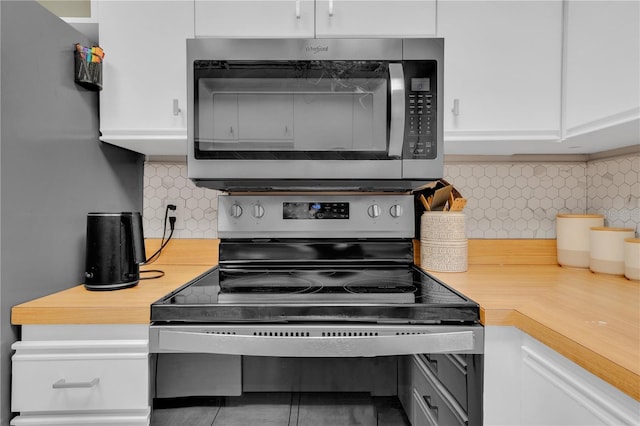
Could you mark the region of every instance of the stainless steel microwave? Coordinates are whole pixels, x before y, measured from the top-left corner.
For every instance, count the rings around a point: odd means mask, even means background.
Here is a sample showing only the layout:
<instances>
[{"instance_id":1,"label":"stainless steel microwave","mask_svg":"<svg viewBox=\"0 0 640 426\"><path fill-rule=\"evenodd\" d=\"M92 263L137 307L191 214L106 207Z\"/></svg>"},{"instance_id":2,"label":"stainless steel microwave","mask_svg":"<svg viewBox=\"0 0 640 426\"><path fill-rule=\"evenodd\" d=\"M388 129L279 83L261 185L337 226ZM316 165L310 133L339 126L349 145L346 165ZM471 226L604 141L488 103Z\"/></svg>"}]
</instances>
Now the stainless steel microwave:
<instances>
[{"instance_id":1,"label":"stainless steel microwave","mask_svg":"<svg viewBox=\"0 0 640 426\"><path fill-rule=\"evenodd\" d=\"M197 185L229 191L314 190L407 191L441 178L443 174L442 86L444 39L225 39L199 38L187 40L189 114L188 119L188 175Z\"/></svg>"}]
</instances>

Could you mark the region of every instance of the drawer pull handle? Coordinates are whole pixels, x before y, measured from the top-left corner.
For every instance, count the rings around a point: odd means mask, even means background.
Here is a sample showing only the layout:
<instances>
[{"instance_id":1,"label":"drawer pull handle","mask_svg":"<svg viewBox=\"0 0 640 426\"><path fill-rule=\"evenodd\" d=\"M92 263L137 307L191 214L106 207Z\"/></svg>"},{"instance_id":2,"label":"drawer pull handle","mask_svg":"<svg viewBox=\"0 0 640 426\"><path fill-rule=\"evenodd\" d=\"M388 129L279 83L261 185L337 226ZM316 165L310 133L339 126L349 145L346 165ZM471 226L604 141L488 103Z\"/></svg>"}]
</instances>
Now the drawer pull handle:
<instances>
[{"instance_id":1,"label":"drawer pull handle","mask_svg":"<svg viewBox=\"0 0 640 426\"><path fill-rule=\"evenodd\" d=\"M97 386L101 380L99 378L95 378L88 382L68 382L67 383L65 379L61 379L54 383L52 386L53 389L59 389L82 388L91 388Z\"/></svg>"},{"instance_id":2,"label":"drawer pull handle","mask_svg":"<svg viewBox=\"0 0 640 426\"><path fill-rule=\"evenodd\" d=\"M432 410L437 411L438 409L437 405L434 405L431 400L431 396L429 395L425 395L424 398L426 404L430 410Z\"/></svg>"}]
</instances>

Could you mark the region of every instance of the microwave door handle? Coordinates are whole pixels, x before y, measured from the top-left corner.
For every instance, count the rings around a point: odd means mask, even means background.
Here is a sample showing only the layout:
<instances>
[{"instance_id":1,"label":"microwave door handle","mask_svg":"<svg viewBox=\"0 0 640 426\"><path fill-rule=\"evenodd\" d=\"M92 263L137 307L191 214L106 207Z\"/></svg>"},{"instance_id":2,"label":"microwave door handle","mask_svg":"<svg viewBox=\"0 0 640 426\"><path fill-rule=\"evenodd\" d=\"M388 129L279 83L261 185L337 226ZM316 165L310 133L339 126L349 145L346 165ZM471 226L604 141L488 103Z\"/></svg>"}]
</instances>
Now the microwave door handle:
<instances>
[{"instance_id":1,"label":"microwave door handle","mask_svg":"<svg viewBox=\"0 0 640 426\"><path fill-rule=\"evenodd\" d=\"M387 154L391 157L400 157L402 153L404 135L405 121L405 88L403 67L401 63L390 63L389 68L391 99L390 105L391 112L389 150Z\"/></svg>"}]
</instances>

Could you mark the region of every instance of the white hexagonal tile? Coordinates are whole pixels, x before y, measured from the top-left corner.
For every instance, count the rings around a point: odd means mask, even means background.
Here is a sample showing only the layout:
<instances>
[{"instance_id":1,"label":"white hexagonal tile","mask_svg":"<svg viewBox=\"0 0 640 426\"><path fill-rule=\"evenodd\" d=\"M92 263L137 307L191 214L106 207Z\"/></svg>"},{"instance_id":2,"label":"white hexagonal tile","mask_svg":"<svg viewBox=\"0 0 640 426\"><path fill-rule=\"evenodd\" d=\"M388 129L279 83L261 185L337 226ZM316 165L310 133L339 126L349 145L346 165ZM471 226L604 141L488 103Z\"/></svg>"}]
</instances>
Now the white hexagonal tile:
<instances>
[{"instance_id":1,"label":"white hexagonal tile","mask_svg":"<svg viewBox=\"0 0 640 426\"><path fill-rule=\"evenodd\" d=\"M484 193L483 197L485 198L492 199L496 197L497 195L497 191L496 187L492 186L489 186L484 188Z\"/></svg>"},{"instance_id":2,"label":"white hexagonal tile","mask_svg":"<svg viewBox=\"0 0 640 426\"><path fill-rule=\"evenodd\" d=\"M460 172L459 172L461 176L466 178L474 176L473 175L473 169L467 165L461 165L460 168Z\"/></svg>"},{"instance_id":3,"label":"white hexagonal tile","mask_svg":"<svg viewBox=\"0 0 640 426\"><path fill-rule=\"evenodd\" d=\"M198 201L198 207L203 210L205 210L210 207L210 200L207 198L200 198Z\"/></svg>"},{"instance_id":4,"label":"white hexagonal tile","mask_svg":"<svg viewBox=\"0 0 640 426\"><path fill-rule=\"evenodd\" d=\"M158 199L163 200L168 197L167 196L168 193L167 188L166 188L162 186L162 187L156 189L155 192L155 197L160 198Z\"/></svg>"},{"instance_id":5,"label":"white hexagonal tile","mask_svg":"<svg viewBox=\"0 0 640 426\"><path fill-rule=\"evenodd\" d=\"M579 206L578 201L576 198L569 198L564 200L565 207L571 212L575 212L578 207Z\"/></svg>"},{"instance_id":6,"label":"white hexagonal tile","mask_svg":"<svg viewBox=\"0 0 640 426\"><path fill-rule=\"evenodd\" d=\"M192 210L198 207L198 200L194 198L189 198L185 200L185 205L186 209L191 210Z\"/></svg>"},{"instance_id":7,"label":"white hexagonal tile","mask_svg":"<svg viewBox=\"0 0 640 426\"><path fill-rule=\"evenodd\" d=\"M505 178L509 176L510 176L511 166L505 165L499 165L496 170L497 177L498 176L502 178Z\"/></svg>"},{"instance_id":8,"label":"white hexagonal tile","mask_svg":"<svg viewBox=\"0 0 640 426\"><path fill-rule=\"evenodd\" d=\"M481 176L478 180L478 186L485 188L489 187L491 185L491 181L489 177L485 176Z\"/></svg>"},{"instance_id":9,"label":"white hexagonal tile","mask_svg":"<svg viewBox=\"0 0 640 426\"><path fill-rule=\"evenodd\" d=\"M162 186L162 181L160 177L158 176L154 176L149 179L149 186L152 188L158 188Z\"/></svg>"},{"instance_id":10,"label":"white hexagonal tile","mask_svg":"<svg viewBox=\"0 0 640 426\"><path fill-rule=\"evenodd\" d=\"M514 177L510 176L505 176L502 183L505 188L512 188L516 186L516 180Z\"/></svg>"},{"instance_id":11,"label":"white hexagonal tile","mask_svg":"<svg viewBox=\"0 0 640 426\"><path fill-rule=\"evenodd\" d=\"M186 178L183 176L179 176L174 179L174 186L180 189L187 187L188 182Z\"/></svg>"},{"instance_id":12,"label":"white hexagonal tile","mask_svg":"<svg viewBox=\"0 0 640 426\"><path fill-rule=\"evenodd\" d=\"M552 206L555 210L559 210L565 207L565 199L558 197L552 199Z\"/></svg>"},{"instance_id":13,"label":"white hexagonal tile","mask_svg":"<svg viewBox=\"0 0 640 426\"><path fill-rule=\"evenodd\" d=\"M158 164L156 167L156 169L155 174L160 177L162 178L163 177L168 176L168 167L162 164Z\"/></svg>"},{"instance_id":14,"label":"white hexagonal tile","mask_svg":"<svg viewBox=\"0 0 640 426\"><path fill-rule=\"evenodd\" d=\"M191 188L187 187L183 187L180 191L180 197L186 200L187 199L192 198L192 192Z\"/></svg>"},{"instance_id":15,"label":"white hexagonal tile","mask_svg":"<svg viewBox=\"0 0 640 426\"><path fill-rule=\"evenodd\" d=\"M495 188L497 188L503 186L503 178L498 176L494 176L490 178L491 186Z\"/></svg>"},{"instance_id":16,"label":"white hexagonal tile","mask_svg":"<svg viewBox=\"0 0 640 426\"><path fill-rule=\"evenodd\" d=\"M561 187L558 192L558 197L559 197L565 200L570 198L572 194L571 188L570 188L566 186L565 187Z\"/></svg>"},{"instance_id":17,"label":"white hexagonal tile","mask_svg":"<svg viewBox=\"0 0 640 426\"><path fill-rule=\"evenodd\" d=\"M181 168L177 165L170 165L168 169L168 176L175 179L176 178L179 176L181 176Z\"/></svg>"},{"instance_id":18,"label":"white hexagonal tile","mask_svg":"<svg viewBox=\"0 0 640 426\"><path fill-rule=\"evenodd\" d=\"M198 221L204 218L204 211L200 208L195 208L190 211L191 213L191 218L194 220Z\"/></svg>"},{"instance_id":19,"label":"white hexagonal tile","mask_svg":"<svg viewBox=\"0 0 640 426\"><path fill-rule=\"evenodd\" d=\"M172 187L168 189L167 194L167 198L174 199L176 199L180 197L180 189L176 187Z\"/></svg>"},{"instance_id":20,"label":"white hexagonal tile","mask_svg":"<svg viewBox=\"0 0 640 426\"><path fill-rule=\"evenodd\" d=\"M485 232L489 230L491 228L491 224L489 220L486 217L481 219L478 221L478 227L481 231Z\"/></svg>"},{"instance_id":21,"label":"white hexagonal tile","mask_svg":"<svg viewBox=\"0 0 640 426\"><path fill-rule=\"evenodd\" d=\"M545 197L547 193L547 191L544 187L540 186L536 186L534 190L534 197L539 200Z\"/></svg>"}]
</instances>

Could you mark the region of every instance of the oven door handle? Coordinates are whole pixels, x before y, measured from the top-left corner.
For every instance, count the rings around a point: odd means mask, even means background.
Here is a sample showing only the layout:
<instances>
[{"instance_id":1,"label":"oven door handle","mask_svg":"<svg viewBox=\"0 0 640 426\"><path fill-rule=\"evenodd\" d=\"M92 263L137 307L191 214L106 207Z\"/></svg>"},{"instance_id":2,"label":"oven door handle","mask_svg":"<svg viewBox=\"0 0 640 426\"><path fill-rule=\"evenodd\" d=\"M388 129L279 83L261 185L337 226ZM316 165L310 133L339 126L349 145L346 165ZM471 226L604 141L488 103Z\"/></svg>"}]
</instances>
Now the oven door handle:
<instances>
[{"instance_id":1,"label":"oven door handle","mask_svg":"<svg viewBox=\"0 0 640 426\"><path fill-rule=\"evenodd\" d=\"M391 111L390 124L389 147L388 155L391 157L401 157L404 139L405 119L405 87L403 67L401 63L389 63L390 90L390 105Z\"/></svg>"},{"instance_id":2,"label":"oven door handle","mask_svg":"<svg viewBox=\"0 0 640 426\"><path fill-rule=\"evenodd\" d=\"M160 329L158 335L158 352L208 353L215 354L296 357L364 357L417 354L426 353L446 353L472 351L476 345L474 331L468 331L382 336L328 337L292 337L219 334L196 331L179 331Z\"/></svg>"}]
</instances>

